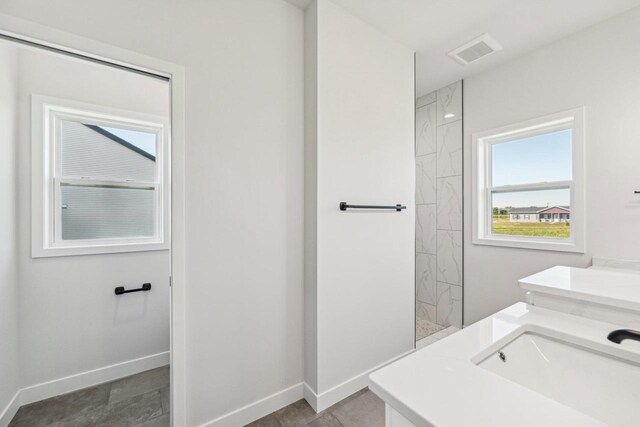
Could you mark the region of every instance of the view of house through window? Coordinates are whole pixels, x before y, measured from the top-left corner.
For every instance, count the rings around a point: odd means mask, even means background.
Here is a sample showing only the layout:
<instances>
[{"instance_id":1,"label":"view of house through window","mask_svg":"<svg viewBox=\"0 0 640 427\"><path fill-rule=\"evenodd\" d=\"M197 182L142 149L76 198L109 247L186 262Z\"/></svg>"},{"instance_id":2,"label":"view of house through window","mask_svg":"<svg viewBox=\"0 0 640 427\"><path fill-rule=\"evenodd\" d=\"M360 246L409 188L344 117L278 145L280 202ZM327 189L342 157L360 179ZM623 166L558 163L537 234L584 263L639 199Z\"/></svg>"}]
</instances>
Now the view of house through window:
<instances>
[{"instance_id":1,"label":"view of house through window","mask_svg":"<svg viewBox=\"0 0 640 427\"><path fill-rule=\"evenodd\" d=\"M156 233L156 134L111 127L91 125L78 121L60 120L60 167L57 182L60 187L61 218L60 223L62 240L72 240L149 237Z\"/></svg>"},{"instance_id":2,"label":"view of house through window","mask_svg":"<svg viewBox=\"0 0 640 427\"><path fill-rule=\"evenodd\" d=\"M534 135L515 137L493 143L490 147L491 171L491 234L563 238L569 238L571 234L571 212L572 146L572 129L563 127L540 132Z\"/></svg>"},{"instance_id":3,"label":"view of house through window","mask_svg":"<svg viewBox=\"0 0 640 427\"><path fill-rule=\"evenodd\" d=\"M568 188L558 190L547 190L512 193L498 193L493 195L492 220L492 230L494 234L518 235L547 237L566 238L570 237L570 217L569 192ZM553 200L559 200L559 204L553 204L549 201L545 202L544 199Z\"/></svg>"},{"instance_id":4,"label":"view of house through window","mask_svg":"<svg viewBox=\"0 0 640 427\"><path fill-rule=\"evenodd\" d=\"M34 172L34 197L36 201L42 200L42 208L37 210L34 222L34 257L140 251L167 249L169 244L169 209L168 126L165 117L126 110L37 95L33 95L33 121L34 125L33 156L44 167Z\"/></svg>"}]
</instances>

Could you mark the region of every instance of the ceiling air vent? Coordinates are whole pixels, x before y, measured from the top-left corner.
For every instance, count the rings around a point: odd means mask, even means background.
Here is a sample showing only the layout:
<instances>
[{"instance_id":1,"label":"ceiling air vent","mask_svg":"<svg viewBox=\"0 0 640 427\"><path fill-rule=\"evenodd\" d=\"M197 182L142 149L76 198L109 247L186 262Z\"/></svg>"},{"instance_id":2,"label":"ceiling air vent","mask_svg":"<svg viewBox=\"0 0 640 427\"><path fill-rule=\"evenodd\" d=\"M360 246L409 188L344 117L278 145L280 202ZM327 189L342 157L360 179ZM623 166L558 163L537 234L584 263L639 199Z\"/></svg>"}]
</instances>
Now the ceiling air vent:
<instances>
[{"instance_id":1,"label":"ceiling air vent","mask_svg":"<svg viewBox=\"0 0 640 427\"><path fill-rule=\"evenodd\" d=\"M476 61L494 52L502 49L502 47L492 38L486 33L470 41L448 53L448 55L461 64L466 65Z\"/></svg>"}]
</instances>

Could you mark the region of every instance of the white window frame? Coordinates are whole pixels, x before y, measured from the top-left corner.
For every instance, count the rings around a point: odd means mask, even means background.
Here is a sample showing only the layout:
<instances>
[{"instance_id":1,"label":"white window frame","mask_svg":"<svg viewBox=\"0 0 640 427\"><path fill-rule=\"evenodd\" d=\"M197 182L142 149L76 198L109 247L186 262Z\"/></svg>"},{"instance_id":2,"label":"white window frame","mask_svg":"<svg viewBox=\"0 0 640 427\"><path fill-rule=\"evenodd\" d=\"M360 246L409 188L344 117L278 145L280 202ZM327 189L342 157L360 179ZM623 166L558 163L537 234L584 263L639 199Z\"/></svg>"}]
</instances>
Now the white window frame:
<instances>
[{"instance_id":1,"label":"white window frame","mask_svg":"<svg viewBox=\"0 0 640 427\"><path fill-rule=\"evenodd\" d=\"M472 227L472 244L485 245L581 253L585 252L584 168L584 107L574 109L490 130L472 134L472 212L473 216ZM572 178L567 181L557 181L495 187L492 186L492 148L493 144L542 134L562 129L572 129ZM492 234L492 194L521 191L548 190L553 189L570 189L571 223L571 234L569 238L558 238Z\"/></svg>"},{"instance_id":2,"label":"white window frame","mask_svg":"<svg viewBox=\"0 0 640 427\"><path fill-rule=\"evenodd\" d=\"M32 254L33 258L162 250L168 250L170 246L170 188L169 184L170 172L170 132L168 119L152 115L33 94L31 98L32 104ZM60 120L70 120L98 126L109 126L152 133L156 133L156 179L148 182L117 180L105 180L60 176L59 150ZM61 223L62 209L60 187L64 183L85 186L113 185L124 188L154 188L156 197L156 219L154 236L145 237L62 240L61 233Z\"/></svg>"}]
</instances>

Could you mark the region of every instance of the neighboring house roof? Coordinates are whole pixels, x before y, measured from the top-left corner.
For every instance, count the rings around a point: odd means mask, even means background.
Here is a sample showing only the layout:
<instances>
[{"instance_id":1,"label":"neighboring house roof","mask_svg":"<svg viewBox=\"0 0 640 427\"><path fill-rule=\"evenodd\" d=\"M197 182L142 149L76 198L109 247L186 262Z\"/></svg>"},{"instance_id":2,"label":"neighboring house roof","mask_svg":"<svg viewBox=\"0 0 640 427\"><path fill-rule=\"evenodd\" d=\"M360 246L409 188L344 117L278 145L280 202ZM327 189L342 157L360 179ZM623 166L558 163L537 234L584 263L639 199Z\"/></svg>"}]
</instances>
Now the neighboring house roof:
<instances>
[{"instance_id":1,"label":"neighboring house roof","mask_svg":"<svg viewBox=\"0 0 640 427\"><path fill-rule=\"evenodd\" d=\"M547 211L556 211L558 210L568 212L566 213L570 212L570 210L568 206L552 206L547 208L546 208L539 212L539 213L543 213ZM557 213L559 212L555 212L553 213Z\"/></svg>"},{"instance_id":2,"label":"neighboring house roof","mask_svg":"<svg viewBox=\"0 0 640 427\"><path fill-rule=\"evenodd\" d=\"M511 208L509 212L511 214L536 214L541 213L547 210L557 208L570 212L570 206L555 206L539 207L531 206L533 207L515 208Z\"/></svg>"},{"instance_id":3,"label":"neighboring house roof","mask_svg":"<svg viewBox=\"0 0 640 427\"><path fill-rule=\"evenodd\" d=\"M151 160L155 162L156 158L155 156L147 152L125 140L102 128L94 125L84 124L88 128L102 135L123 146Z\"/></svg>"},{"instance_id":4,"label":"neighboring house roof","mask_svg":"<svg viewBox=\"0 0 640 427\"><path fill-rule=\"evenodd\" d=\"M531 206L533 207L515 208L511 208L510 210L510 214L534 214L538 213L541 209L546 209L546 207L539 207Z\"/></svg>"}]
</instances>

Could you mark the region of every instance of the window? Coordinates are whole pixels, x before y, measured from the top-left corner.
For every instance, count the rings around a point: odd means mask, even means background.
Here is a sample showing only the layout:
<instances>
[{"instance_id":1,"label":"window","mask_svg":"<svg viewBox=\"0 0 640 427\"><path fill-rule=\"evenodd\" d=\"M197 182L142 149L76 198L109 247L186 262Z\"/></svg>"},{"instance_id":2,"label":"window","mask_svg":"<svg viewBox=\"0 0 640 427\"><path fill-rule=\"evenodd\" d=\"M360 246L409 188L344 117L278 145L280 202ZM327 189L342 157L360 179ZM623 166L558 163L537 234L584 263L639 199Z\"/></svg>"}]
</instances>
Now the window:
<instances>
[{"instance_id":1,"label":"window","mask_svg":"<svg viewBox=\"0 0 640 427\"><path fill-rule=\"evenodd\" d=\"M32 100L33 197L32 202L33 233L32 256L39 257L169 249L169 210L168 125L165 119L133 112L101 107L33 95Z\"/></svg>"},{"instance_id":2,"label":"window","mask_svg":"<svg viewBox=\"0 0 640 427\"><path fill-rule=\"evenodd\" d=\"M473 229L473 243L478 244L576 252L584 252L583 161L583 109L577 109L473 135Z\"/></svg>"}]
</instances>

